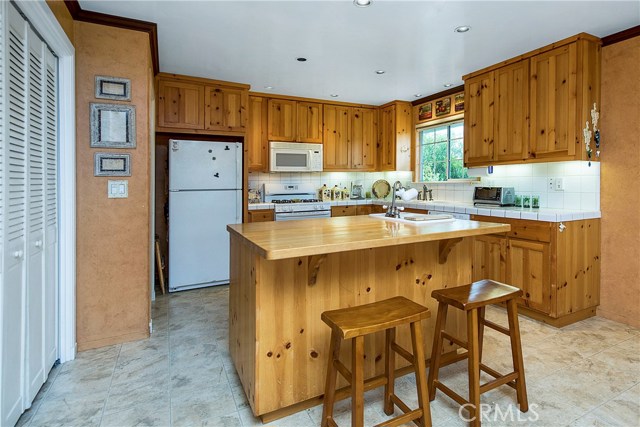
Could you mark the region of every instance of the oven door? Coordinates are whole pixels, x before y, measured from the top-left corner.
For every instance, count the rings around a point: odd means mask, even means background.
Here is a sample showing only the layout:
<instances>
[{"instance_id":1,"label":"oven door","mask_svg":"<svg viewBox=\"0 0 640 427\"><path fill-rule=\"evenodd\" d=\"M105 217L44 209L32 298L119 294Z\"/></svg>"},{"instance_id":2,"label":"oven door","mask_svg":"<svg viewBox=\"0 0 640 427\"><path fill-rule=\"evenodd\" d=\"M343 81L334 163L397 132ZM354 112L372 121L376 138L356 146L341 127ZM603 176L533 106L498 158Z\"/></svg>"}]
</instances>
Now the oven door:
<instances>
[{"instance_id":1,"label":"oven door","mask_svg":"<svg viewBox=\"0 0 640 427\"><path fill-rule=\"evenodd\" d=\"M323 218L327 218L331 217L331 212L328 210L321 210L319 211L291 212L284 212L280 213L276 212L275 217L275 221L280 221L297 220L304 219Z\"/></svg>"}]
</instances>

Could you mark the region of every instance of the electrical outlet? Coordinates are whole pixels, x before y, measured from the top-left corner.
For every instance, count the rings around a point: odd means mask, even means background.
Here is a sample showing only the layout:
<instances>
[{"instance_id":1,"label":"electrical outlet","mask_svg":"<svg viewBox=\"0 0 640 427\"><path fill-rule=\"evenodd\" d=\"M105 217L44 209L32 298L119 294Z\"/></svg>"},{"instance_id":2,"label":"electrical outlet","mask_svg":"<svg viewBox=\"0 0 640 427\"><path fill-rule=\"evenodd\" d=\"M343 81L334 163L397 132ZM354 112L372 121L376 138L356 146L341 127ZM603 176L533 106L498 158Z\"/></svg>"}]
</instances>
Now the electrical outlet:
<instances>
[{"instance_id":1,"label":"electrical outlet","mask_svg":"<svg viewBox=\"0 0 640 427\"><path fill-rule=\"evenodd\" d=\"M564 191L564 182L563 178L556 178L555 181L555 191Z\"/></svg>"},{"instance_id":2,"label":"electrical outlet","mask_svg":"<svg viewBox=\"0 0 640 427\"><path fill-rule=\"evenodd\" d=\"M555 179L553 178L548 178L548 190L549 190L553 191L555 188Z\"/></svg>"}]
</instances>

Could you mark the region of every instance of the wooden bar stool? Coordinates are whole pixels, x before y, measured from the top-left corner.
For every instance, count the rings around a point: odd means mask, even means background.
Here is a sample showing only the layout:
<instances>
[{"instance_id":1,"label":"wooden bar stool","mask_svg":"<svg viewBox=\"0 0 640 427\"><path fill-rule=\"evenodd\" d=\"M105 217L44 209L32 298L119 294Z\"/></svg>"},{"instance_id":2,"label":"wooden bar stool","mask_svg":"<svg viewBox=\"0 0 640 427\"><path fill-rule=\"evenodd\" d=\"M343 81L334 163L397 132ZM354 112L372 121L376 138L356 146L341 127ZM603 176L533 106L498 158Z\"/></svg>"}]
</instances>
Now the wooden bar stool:
<instances>
[{"instance_id":1,"label":"wooden bar stool","mask_svg":"<svg viewBox=\"0 0 640 427\"><path fill-rule=\"evenodd\" d=\"M420 321L431 316L427 308L405 298L400 296L360 306L323 312L321 318L332 330L327 372L321 426L337 426L333 418L333 409L335 398L335 389L338 371L350 383L352 403L352 427L360 427L364 425L364 392L385 384L384 401L384 410L387 415L394 414L394 404L405 414L379 424L375 427L401 425L411 421L424 427L431 426L431 418L425 378L426 369ZM385 355L385 373L383 381L364 381L364 335L386 330ZM415 371L419 409L411 410L394 392L395 352L413 364ZM413 354L398 345L395 341L396 326L409 324L411 331ZM351 372L339 359L342 339L352 339Z\"/></svg>"},{"instance_id":2,"label":"wooden bar stool","mask_svg":"<svg viewBox=\"0 0 640 427\"><path fill-rule=\"evenodd\" d=\"M480 395L502 385L508 385L517 390L517 401L522 412L528 411L525 377L517 312L517 299L522 293L521 289L490 280L482 280L469 285L445 289L433 290L432 295L439 303L428 380L431 402L435 397L437 388L461 405L465 405L469 411L469 419L472 419L471 425L480 426L481 415L477 410L480 406ZM438 372L441 365L442 342L444 338L467 349L469 384L469 401L466 400L438 380ZM510 337L514 372L503 375L482 363L482 348L484 325ZM447 310L449 305L465 311L467 319L467 343L445 332ZM507 306L509 327L505 328L485 319L485 306L496 303L506 302ZM480 369L496 379L480 386Z\"/></svg>"}]
</instances>

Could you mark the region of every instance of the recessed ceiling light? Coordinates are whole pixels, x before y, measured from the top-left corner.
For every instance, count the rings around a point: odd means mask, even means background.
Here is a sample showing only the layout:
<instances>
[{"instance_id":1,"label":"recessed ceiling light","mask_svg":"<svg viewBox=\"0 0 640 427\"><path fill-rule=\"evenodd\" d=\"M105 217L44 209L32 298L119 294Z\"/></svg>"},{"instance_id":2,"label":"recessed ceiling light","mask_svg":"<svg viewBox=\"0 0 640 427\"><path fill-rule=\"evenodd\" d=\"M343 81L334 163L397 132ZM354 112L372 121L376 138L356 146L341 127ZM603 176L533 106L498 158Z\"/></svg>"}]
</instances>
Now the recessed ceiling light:
<instances>
[{"instance_id":1,"label":"recessed ceiling light","mask_svg":"<svg viewBox=\"0 0 640 427\"><path fill-rule=\"evenodd\" d=\"M308 59L303 57L300 57L296 58L297 61L302 62L306 62L307 60Z\"/></svg>"},{"instance_id":2,"label":"recessed ceiling light","mask_svg":"<svg viewBox=\"0 0 640 427\"><path fill-rule=\"evenodd\" d=\"M418 94L414 94L414 97L419 98L423 95L420 93L416 93Z\"/></svg>"},{"instance_id":3,"label":"recessed ceiling light","mask_svg":"<svg viewBox=\"0 0 640 427\"><path fill-rule=\"evenodd\" d=\"M373 0L354 0L353 2L355 6L360 7L367 7L371 5L372 1Z\"/></svg>"},{"instance_id":4,"label":"recessed ceiling light","mask_svg":"<svg viewBox=\"0 0 640 427\"><path fill-rule=\"evenodd\" d=\"M330 96L334 98L339 97L339 95L337 94L330 94Z\"/></svg>"},{"instance_id":5,"label":"recessed ceiling light","mask_svg":"<svg viewBox=\"0 0 640 427\"><path fill-rule=\"evenodd\" d=\"M385 74L385 71L383 70L376 70L375 73L379 75Z\"/></svg>"},{"instance_id":6,"label":"recessed ceiling light","mask_svg":"<svg viewBox=\"0 0 640 427\"><path fill-rule=\"evenodd\" d=\"M264 89L271 90L273 89L273 86L264 86Z\"/></svg>"},{"instance_id":7,"label":"recessed ceiling light","mask_svg":"<svg viewBox=\"0 0 640 427\"><path fill-rule=\"evenodd\" d=\"M448 88L453 86L453 84L451 83L447 83L443 85L445 88Z\"/></svg>"},{"instance_id":8,"label":"recessed ceiling light","mask_svg":"<svg viewBox=\"0 0 640 427\"><path fill-rule=\"evenodd\" d=\"M468 32L471 28L472 27L468 26L464 25L466 26L459 26L454 29L455 32L462 33Z\"/></svg>"}]
</instances>

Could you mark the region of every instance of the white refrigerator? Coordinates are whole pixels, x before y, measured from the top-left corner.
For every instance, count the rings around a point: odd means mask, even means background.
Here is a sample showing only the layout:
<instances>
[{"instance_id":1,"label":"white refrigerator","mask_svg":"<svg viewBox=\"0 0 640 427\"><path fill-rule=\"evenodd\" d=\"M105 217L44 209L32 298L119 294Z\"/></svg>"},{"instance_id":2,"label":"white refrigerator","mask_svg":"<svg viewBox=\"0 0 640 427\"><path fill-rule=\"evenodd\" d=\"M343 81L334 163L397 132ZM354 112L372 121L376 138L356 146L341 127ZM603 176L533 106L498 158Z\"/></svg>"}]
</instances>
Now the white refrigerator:
<instances>
[{"instance_id":1,"label":"white refrigerator","mask_svg":"<svg viewBox=\"0 0 640 427\"><path fill-rule=\"evenodd\" d=\"M169 140L169 147L169 292L229 283L229 238L226 225L242 222L242 145L238 143L205 141Z\"/></svg>"}]
</instances>

